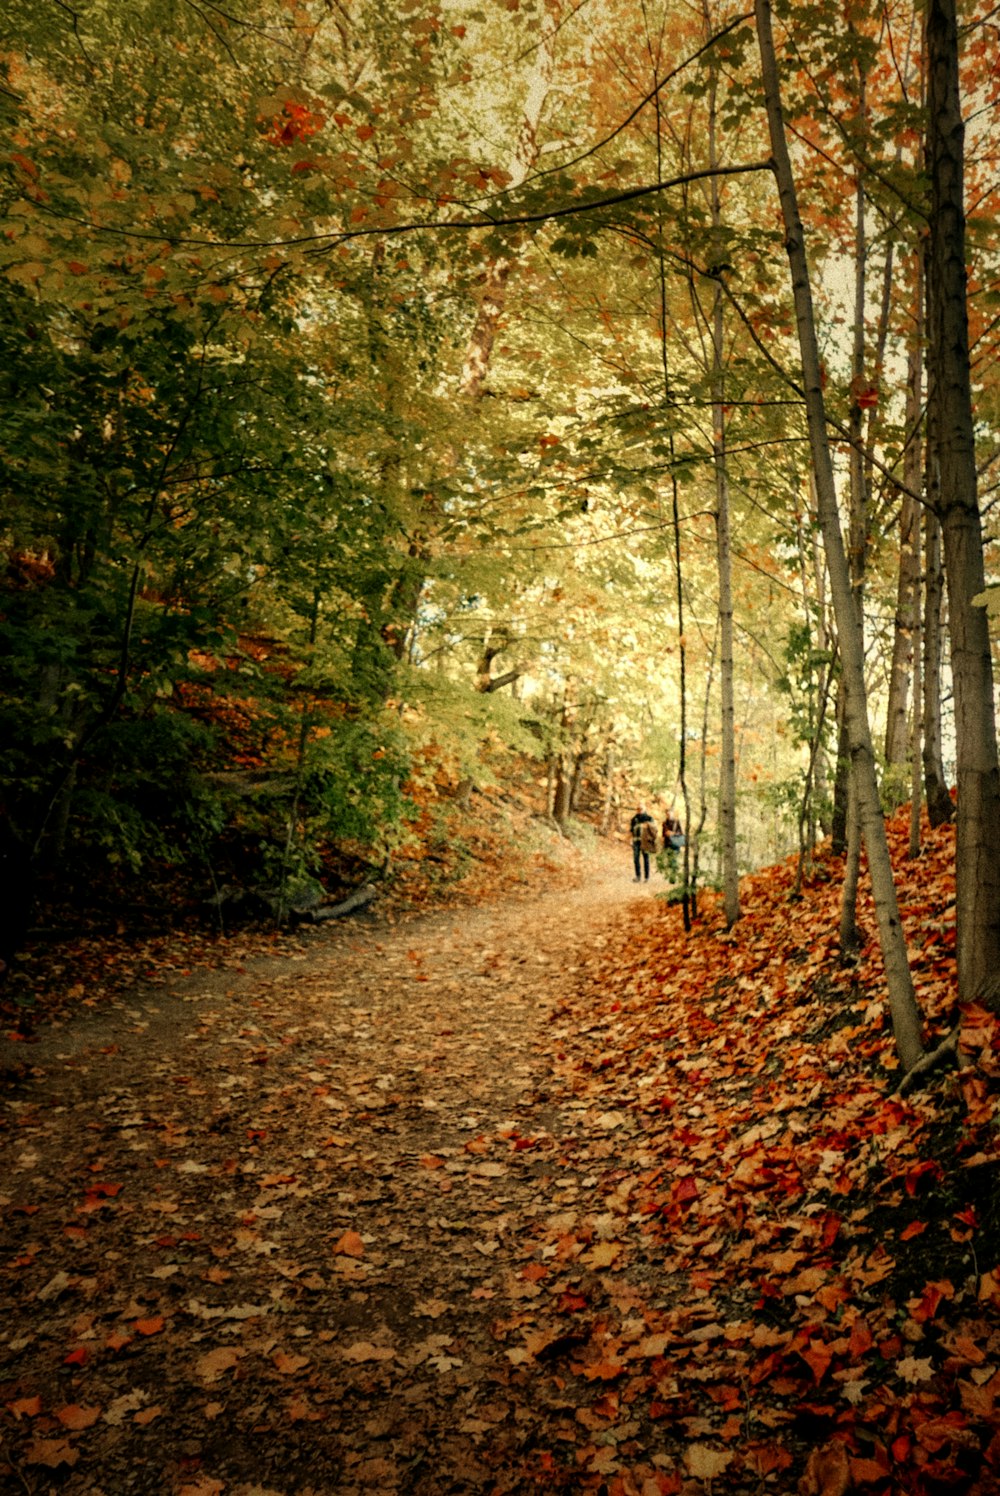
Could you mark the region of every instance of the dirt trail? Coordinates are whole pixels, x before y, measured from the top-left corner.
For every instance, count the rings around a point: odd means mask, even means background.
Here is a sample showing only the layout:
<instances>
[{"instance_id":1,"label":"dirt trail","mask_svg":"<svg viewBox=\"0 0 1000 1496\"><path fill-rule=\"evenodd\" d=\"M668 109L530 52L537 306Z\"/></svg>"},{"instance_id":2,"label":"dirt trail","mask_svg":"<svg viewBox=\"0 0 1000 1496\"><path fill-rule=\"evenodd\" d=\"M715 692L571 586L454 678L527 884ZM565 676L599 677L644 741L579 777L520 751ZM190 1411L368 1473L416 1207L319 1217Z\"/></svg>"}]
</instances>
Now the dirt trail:
<instances>
[{"instance_id":1,"label":"dirt trail","mask_svg":"<svg viewBox=\"0 0 1000 1496\"><path fill-rule=\"evenodd\" d=\"M579 1408L536 1370L554 1340L538 1328L559 1262L561 1229L596 1243L589 1268L576 1261L562 1296L602 1269L600 1219L582 1228L595 1168L614 1153L614 1123L583 1112L553 1073L553 1056L571 1040L552 1025L562 997L586 985L588 970L652 903L621 860L570 891L384 926L337 927L297 961L255 962L247 971L198 974L52 1031L30 1050L31 1073L3 1097L0 1310L0 1475L26 1493L181 1493L185 1496L276 1496L280 1493L511 1492L550 1488L552 1440L580 1436ZM633 1289L609 1286L605 1293L620 1318Z\"/></svg>"}]
</instances>

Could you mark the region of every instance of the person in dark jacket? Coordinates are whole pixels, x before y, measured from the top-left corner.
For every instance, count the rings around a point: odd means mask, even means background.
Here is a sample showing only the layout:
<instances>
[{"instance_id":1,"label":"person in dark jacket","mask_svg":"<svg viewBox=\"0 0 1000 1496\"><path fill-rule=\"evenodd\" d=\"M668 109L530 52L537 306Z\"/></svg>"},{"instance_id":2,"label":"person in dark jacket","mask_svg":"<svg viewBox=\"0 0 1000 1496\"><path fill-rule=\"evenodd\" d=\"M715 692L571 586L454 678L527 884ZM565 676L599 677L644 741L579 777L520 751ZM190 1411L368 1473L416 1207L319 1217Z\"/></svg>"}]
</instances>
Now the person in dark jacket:
<instances>
[{"instance_id":1,"label":"person in dark jacket","mask_svg":"<svg viewBox=\"0 0 1000 1496\"><path fill-rule=\"evenodd\" d=\"M643 834L642 827L647 824L653 827L655 832L655 824L645 805L640 803L630 822L630 827L635 875L634 882L642 881L641 868L644 869L644 878L648 882L650 873L650 851L643 848Z\"/></svg>"}]
</instances>

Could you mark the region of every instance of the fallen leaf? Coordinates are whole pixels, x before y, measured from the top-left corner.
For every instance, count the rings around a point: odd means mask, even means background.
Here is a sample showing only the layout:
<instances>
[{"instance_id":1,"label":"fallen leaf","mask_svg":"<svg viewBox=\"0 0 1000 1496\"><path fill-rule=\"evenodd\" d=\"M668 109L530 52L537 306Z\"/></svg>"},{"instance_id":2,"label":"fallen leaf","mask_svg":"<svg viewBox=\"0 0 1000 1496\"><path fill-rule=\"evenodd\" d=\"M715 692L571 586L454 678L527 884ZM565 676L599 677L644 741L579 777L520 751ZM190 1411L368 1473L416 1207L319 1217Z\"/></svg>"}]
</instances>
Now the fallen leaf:
<instances>
[{"instance_id":1,"label":"fallen leaf","mask_svg":"<svg viewBox=\"0 0 1000 1496\"><path fill-rule=\"evenodd\" d=\"M852 1457L849 1462L850 1477L855 1484L859 1485L884 1483L890 1474L890 1469L872 1458Z\"/></svg>"},{"instance_id":2,"label":"fallen leaf","mask_svg":"<svg viewBox=\"0 0 1000 1496\"><path fill-rule=\"evenodd\" d=\"M132 1326L136 1333L148 1337L162 1332L165 1327L165 1321L163 1317L153 1317L135 1320Z\"/></svg>"},{"instance_id":3,"label":"fallen leaf","mask_svg":"<svg viewBox=\"0 0 1000 1496\"><path fill-rule=\"evenodd\" d=\"M195 1365L195 1373L202 1381L211 1383L217 1380L228 1371L233 1369L241 1358L242 1352L232 1347L218 1347L200 1356Z\"/></svg>"},{"instance_id":4,"label":"fallen leaf","mask_svg":"<svg viewBox=\"0 0 1000 1496\"><path fill-rule=\"evenodd\" d=\"M124 1422L126 1415L141 1407L145 1399L145 1394L137 1389L129 1393L121 1395L110 1403L104 1414L104 1422L112 1426L119 1426Z\"/></svg>"},{"instance_id":5,"label":"fallen leaf","mask_svg":"<svg viewBox=\"0 0 1000 1496\"><path fill-rule=\"evenodd\" d=\"M414 1306L414 1313L422 1317L438 1318L452 1307L447 1302L435 1299L430 1299L418 1302Z\"/></svg>"},{"instance_id":6,"label":"fallen leaf","mask_svg":"<svg viewBox=\"0 0 1000 1496\"><path fill-rule=\"evenodd\" d=\"M78 1431L88 1428L98 1421L102 1414L102 1409L98 1406L83 1406L75 1404L71 1404L54 1411L55 1418L66 1428L72 1431Z\"/></svg>"},{"instance_id":7,"label":"fallen leaf","mask_svg":"<svg viewBox=\"0 0 1000 1496\"><path fill-rule=\"evenodd\" d=\"M37 1439L30 1444L24 1455L25 1464L34 1465L41 1465L54 1469L64 1466L73 1466L79 1461L79 1451L73 1447L69 1440L61 1439Z\"/></svg>"},{"instance_id":8,"label":"fallen leaf","mask_svg":"<svg viewBox=\"0 0 1000 1496\"><path fill-rule=\"evenodd\" d=\"M38 1416L42 1410L42 1400L39 1394L35 1396L14 1401L6 1405L15 1418Z\"/></svg>"},{"instance_id":9,"label":"fallen leaf","mask_svg":"<svg viewBox=\"0 0 1000 1496\"><path fill-rule=\"evenodd\" d=\"M60 1271L53 1276L35 1295L36 1300L44 1302L57 1298L77 1281L64 1271Z\"/></svg>"},{"instance_id":10,"label":"fallen leaf","mask_svg":"<svg viewBox=\"0 0 1000 1496\"><path fill-rule=\"evenodd\" d=\"M684 1462L691 1474L701 1480L713 1480L727 1469L734 1457L732 1451L720 1451L703 1444L695 1444L688 1447L684 1455Z\"/></svg>"},{"instance_id":11,"label":"fallen leaf","mask_svg":"<svg viewBox=\"0 0 1000 1496\"><path fill-rule=\"evenodd\" d=\"M394 1359L396 1354L393 1348L362 1341L357 1342L346 1348L341 1352L342 1358L351 1362L360 1363L375 1361L385 1361Z\"/></svg>"},{"instance_id":12,"label":"fallen leaf","mask_svg":"<svg viewBox=\"0 0 1000 1496\"><path fill-rule=\"evenodd\" d=\"M356 1231L348 1230L342 1234L333 1249L336 1255L360 1258L365 1255L365 1246L361 1237Z\"/></svg>"},{"instance_id":13,"label":"fallen leaf","mask_svg":"<svg viewBox=\"0 0 1000 1496\"><path fill-rule=\"evenodd\" d=\"M585 1254L583 1260L590 1266L596 1268L611 1267L624 1250L619 1242L599 1242Z\"/></svg>"},{"instance_id":14,"label":"fallen leaf","mask_svg":"<svg viewBox=\"0 0 1000 1496\"><path fill-rule=\"evenodd\" d=\"M911 1356L902 1359L896 1363L896 1372L910 1385L914 1385L931 1380L933 1373L933 1363L931 1358L916 1358Z\"/></svg>"},{"instance_id":15,"label":"fallen leaf","mask_svg":"<svg viewBox=\"0 0 1000 1496\"><path fill-rule=\"evenodd\" d=\"M850 1487L851 1474L846 1447L840 1440L833 1440L828 1444L811 1452L807 1462L805 1473L799 1484L800 1496L845 1496Z\"/></svg>"}]
</instances>

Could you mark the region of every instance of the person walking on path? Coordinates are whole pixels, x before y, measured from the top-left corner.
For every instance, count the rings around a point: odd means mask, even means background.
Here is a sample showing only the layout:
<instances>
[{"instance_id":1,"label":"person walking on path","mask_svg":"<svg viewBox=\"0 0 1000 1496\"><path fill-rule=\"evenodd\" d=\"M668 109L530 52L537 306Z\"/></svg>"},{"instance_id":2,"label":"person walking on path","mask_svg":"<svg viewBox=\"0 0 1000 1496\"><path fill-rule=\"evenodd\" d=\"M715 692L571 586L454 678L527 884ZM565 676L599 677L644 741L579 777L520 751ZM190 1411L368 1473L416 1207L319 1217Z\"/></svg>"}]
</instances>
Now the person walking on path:
<instances>
[{"instance_id":1,"label":"person walking on path","mask_svg":"<svg viewBox=\"0 0 1000 1496\"><path fill-rule=\"evenodd\" d=\"M644 804L640 803L630 822L630 827L635 875L634 881L642 882L641 867L644 872L645 881L649 881L650 869L650 853L656 851L656 825Z\"/></svg>"},{"instance_id":2,"label":"person walking on path","mask_svg":"<svg viewBox=\"0 0 1000 1496\"><path fill-rule=\"evenodd\" d=\"M670 877L676 879L678 874L678 853L685 843L685 838L682 825L675 815L672 806L667 812L662 828L663 848Z\"/></svg>"}]
</instances>

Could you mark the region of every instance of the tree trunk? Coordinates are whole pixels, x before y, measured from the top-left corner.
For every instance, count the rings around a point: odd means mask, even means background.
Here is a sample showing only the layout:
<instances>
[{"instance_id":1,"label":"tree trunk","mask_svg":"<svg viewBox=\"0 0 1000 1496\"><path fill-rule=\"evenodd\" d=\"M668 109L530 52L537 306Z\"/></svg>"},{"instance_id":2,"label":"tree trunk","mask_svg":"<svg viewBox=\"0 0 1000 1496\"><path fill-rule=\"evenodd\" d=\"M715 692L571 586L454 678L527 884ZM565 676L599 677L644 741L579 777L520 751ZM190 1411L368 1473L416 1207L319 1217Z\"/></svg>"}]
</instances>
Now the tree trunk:
<instances>
[{"instance_id":1,"label":"tree trunk","mask_svg":"<svg viewBox=\"0 0 1000 1496\"><path fill-rule=\"evenodd\" d=\"M722 860L723 901L727 928L731 928L740 917L736 814L736 750L735 746L733 616L729 491L724 404L724 336L723 293L720 285L715 285L712 312L712 439L716 497L715 516L720 636L720 683L721 751L719 799L719 826ZM709 165L714 170L718 165L716 126L717 84L713 67L708 99L709 117ZM711 222L716 233L722 227L718 178L711 177ZM709 29L709 19L706 13L706 33Z\"/></svg>"},{"instance_id":2,"label":"tree trunk","mask_svg":"<svg viewBox=\"0 0 1000 1496\"><path fill-rule=\"evenodd\" d=\"M668 443L671 491L671 515L673 542L673 565L677 612L679 685L678 782L684 808L682 822L687 829L691 823L689 791L687 781L687 673L683 571L678 480L676 471L674 431L672 421L668 428ZM669 409L672 399L667 330L667 285L666 264L663 246L665 228L662 200L657 197L658 234L658 281L660 325L659 329L664 409ZM683 850L682 918L685 931L690 931L694 914L691 873L692 839L688 833ZM658 180L662 179L662 123L659 78L654 68L654 103L656 127L656 155Z\"/></svg>"},{"instance_id":3,"label":"tree trunk","mask_svg":"<svg viewBox=\"0 0 1000 1496\"><path fill-rule=\"evenodd\" d=\"M921 507L917 497L922 487L921 456L923 332L921 258L917 257L916 326L908 357L905 422L906 440L903 475L905 487L900 510L897 597L888 701L885 754L886 762L886 794L892 803L899 804L906 798L909 743L909 697L914 668L914 638L917 630L920 586L920 537Z\"/></svg>"},{"instance_id":4,"label":"tree trunk","mask_svg":"<svg viewBox=\"0 0 1000 1496\"><path fill-rule=\"evenodd\" d=\"M955 813L943 767L941 712L942 686L941 682L943 585L940 526L934 513L929 508L924 515L925 550L924 573L923 680L923 756L924 790L931 827L951 821ZM936 488L936 465L932 460L927 467L931 493Z\"/></svg>"},{"instance_id":5,"label":"tree trunk","mask_svg":"<svg viewBox=\"0 0 1000 1496\"><path fill-rule=\"evenodd\" d=\"M837 625L846 698L846 715L853 776L867 855L896 1046L903 1067L910 1069L923 1054L920 1016L915 999L878 792L867 707L863 653L840 521L832 458L828 442L820 364L805 242L781 111L780 89L768 0L755 0L755 13L774 169L781 203L798 330L806 408L818 506Z\"/></svg>"},{"instance_id":6,"label":"tree trunk","mask_svg":"<svg viewBox=\"0 0 1000 1496\"><path fill-rule=\"evenodd\" d=\"M561 826L568 818L570 813L572 777L566 772L566 764L564 755L560 754L557 760L555 768L555 786L553 800L553 817Z\"/></svg>"},{"instance_id":7,"label":"tree trunk","mask_svg":"<svg viewBox=\"0 0 1000 1496\"><path fill-rule=\"evenodd\" d=\"M852 369L849 417L849 528L848 569L855 611L858 646L864 660L864 594L868 544L869 504L863 445L863 411L860 401L864 386L867 247L865 227L865 201L862 173L859 167L855 183L855 270L852 342ZM849 782L846 828L845 866L841 892L840 937L842 953L848 954L860 946L856 913L862 845L859 816L861 798L857 787ZM859 79L858 113L863 121L866 107L865 76L861 73Z\"/></svg>"},{"instance_id":8,"label":"tree trunk","mask_svg":"<svg viewBox=\"0 0 1000 1496\"><path fill-rule=\"evenodd\" d=\"M840 912L839 940L841 957L848 959L859 953L863 943L863 937L856 920L857 898L860 880L861 827L856 786L850 780L847 819L847 844Z\"/></svg>"},{"instance_id":9,"label":"tree trunk","mask_svg":"<svg viewBox=\"0 0 1000 1496\"><path fill-rule=\"evenodd\" d=\"M831 847L835 855L844 855L847 851L848 835L850 755L846 716L846 695L842 672L837 675L836 711L837 741L831 832Z\"/></svg>"},{"instance_id":10,"label":"tree trunk","mask_svg":"<svg viewBox=\"0 0 1000 1496\"><path fill-rule=\"evenodd\" d=\"M614 808L615 749L613 743L609 741L606 747L604 767L604 793L600 835L607 836L610 832L612 823Z\"/></svg>"},{"instance_id":11,"label":"tree trunk","mask_svg":"<svg viewBox=\"0 0 1000 1496\"><path fill-rule=\"evenodd\" d=\"M583 781L584 766L591 755L590 749L574 754L570 779L569 800L568 806L569 814L575 814L578 808L578 800Z\"/></svg>"},{"instance_id":12,"label":"tree trunk","mask_svg":"<svg viewBox=\"0 0 1000 1496\"><path fill-rule=\"evenodd\" d=\"M922 632L920 624L920 528L918 523L916 534L916 563L918 576L915 615L915 632L913 644L913 680L910 755L910 812L908 853L912 859L919 855L921 843L921 762Z\"/></svg>"},{"instance_id":13,"label":"tree trunk","mask_svg":"<svg viewBox=\"0 0 1000 1496\"><path fill-rule=\"evenodd\" d=\"M938 499L945 559L955 711L957 800L956 857L956 945L959 995L963 1000L983 999L1000 1012L1000 788L989 633L985 609L973 603L985 586L981 521L978 503L968 335L964 198L964 129L960 106L958 40L955 0L928 0L926 28L928 69L928 151L931 186L930 239L928 261L929 354L929 397L934 406L940 489Z\"/></svg>"}]
</instances>

